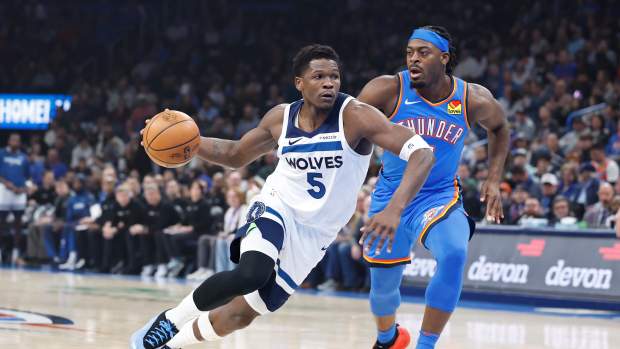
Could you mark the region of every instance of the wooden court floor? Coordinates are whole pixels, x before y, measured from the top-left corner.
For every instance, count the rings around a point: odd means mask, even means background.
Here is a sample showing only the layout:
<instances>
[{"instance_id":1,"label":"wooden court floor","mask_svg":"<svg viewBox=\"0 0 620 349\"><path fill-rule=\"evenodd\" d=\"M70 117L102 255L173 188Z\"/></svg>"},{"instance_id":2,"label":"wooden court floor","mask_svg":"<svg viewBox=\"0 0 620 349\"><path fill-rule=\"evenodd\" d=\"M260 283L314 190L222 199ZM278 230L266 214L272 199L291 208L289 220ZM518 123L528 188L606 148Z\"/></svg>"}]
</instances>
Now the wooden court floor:
<instances>
[{"instance_id":1,"label":"wooden court floor","mask_svg":"<svg viewBox=\"0 0 620 349\"><path fill-rule=\"evenodd\" d=\"M192 289L192 285L166 280L157 281L108 276L37 272L7 269L0 269L0 348L44 348L48 349L91 348L127 348L130 334L156 313L175 304ZM459 348L493 348L620 349L620 320L601 312L578 317L498 310L485 310L469 307L459 309L439 341L438 348L452 349ZM200 345L196 348L261 349L371 348L375 333L366 300L328 295L296 294L281 311L259 319L248 328L229 337L220 343ZM408 328L415 337L421 321L422 304L404 303L401 309L400 323Z\"/></svg>"}]
</instances>

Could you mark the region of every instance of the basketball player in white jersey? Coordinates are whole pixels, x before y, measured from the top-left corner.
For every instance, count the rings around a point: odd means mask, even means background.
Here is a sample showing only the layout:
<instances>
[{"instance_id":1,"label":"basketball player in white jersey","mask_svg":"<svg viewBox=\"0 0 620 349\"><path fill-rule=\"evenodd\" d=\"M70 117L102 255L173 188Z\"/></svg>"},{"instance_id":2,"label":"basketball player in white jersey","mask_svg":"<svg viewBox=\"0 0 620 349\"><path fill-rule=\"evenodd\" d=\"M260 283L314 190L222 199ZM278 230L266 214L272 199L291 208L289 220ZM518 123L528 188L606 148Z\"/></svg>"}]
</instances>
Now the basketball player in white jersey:
<instances>
[{"instance_id":1,"label":"basketball player in white jersey","mask_svg":"<svg viewBox=\"0 0 620 349\"><path fill-rule=\"evenodd\" d=\"M323 256L326 249L354 213L357 195L366 176L373 143L396 154L408 162L402 182L384 211L374 216L367 227L384 248L391 249L391 239L399 223L402 210L422 186L434 163L433 152L424 140L405 127L391 123L376 109L340 92L340 58L330 46L312 45L301 49L293 60L296 87L304 98L292 104L276 106L267 113L258 126L236 141L203 137L198 156L208 161L228 167L244 166L277 147L280 160L276 169L268 178L261 192L254 200L247 213L247 224L239 230L231 248L231 259L239 264L234 270L215 274L202 283L177 306L156 316L132 336L131 348L149 349L158 348L179 348L204 341L214 341L249 325L255 318L279 309Z\"/></svg>"}]
</instances>

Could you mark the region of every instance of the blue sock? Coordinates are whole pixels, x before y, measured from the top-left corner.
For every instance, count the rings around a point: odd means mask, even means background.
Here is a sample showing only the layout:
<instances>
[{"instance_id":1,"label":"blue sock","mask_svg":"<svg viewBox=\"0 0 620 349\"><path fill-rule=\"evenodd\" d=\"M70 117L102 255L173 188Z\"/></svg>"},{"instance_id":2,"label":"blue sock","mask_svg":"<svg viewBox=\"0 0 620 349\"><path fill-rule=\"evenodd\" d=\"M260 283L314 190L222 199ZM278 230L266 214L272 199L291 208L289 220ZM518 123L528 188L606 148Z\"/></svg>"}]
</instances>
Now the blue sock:
<instances>
[{"instance_id":1,"label":"blue sock","mask_svg":"<svg viewBox=\"0 0 620 349\"><path fill-rule=\"evenodd\" d=\"M389 343L395 337L396 331L396 324L393 324L388 330L384 331L378 331L378 336L377 338L379 343Z\"/></svg>"},{"instance_id":2,"label":"blue sock","mask_svg":"<svg viewBox=\"0 0 620 349\"><path fill-rule=\"evenodd\" d=\"M435 345L439 338L439 334L429 333L431 332L420 331L420 336L419 336L417 344L416 349L434 349Z\"/></svg>"}]
</instances>

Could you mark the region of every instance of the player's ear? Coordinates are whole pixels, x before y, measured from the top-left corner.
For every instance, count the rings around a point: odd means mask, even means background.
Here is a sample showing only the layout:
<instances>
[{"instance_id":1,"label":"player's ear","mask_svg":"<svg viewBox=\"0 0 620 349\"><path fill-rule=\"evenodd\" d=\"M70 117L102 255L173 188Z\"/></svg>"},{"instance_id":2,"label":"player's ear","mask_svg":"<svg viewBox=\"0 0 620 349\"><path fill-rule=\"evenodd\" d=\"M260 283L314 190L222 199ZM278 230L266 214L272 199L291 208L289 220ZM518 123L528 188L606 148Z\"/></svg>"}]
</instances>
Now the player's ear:
<instances>
[{"instance_id":1,"label":"player's ear","mask_svg":"<svg viewBox=\"0 0 620 349\"><path fill-rule=\"evenodd\" d=\"M448 53L441 53L441 57L440 59L443 65L447 65L450 59L450 54Z\"/></svg>"},{"instance_id":2,"label":"player's ear","mask_svg":"<svg viewBox=\"0 0 620 349\"><path fill-rule=\"evenodd\" d=\"M295 77L294 79L294 83L297 90L301 92L303 87L303 79L300 77Z\"/></svg>"}]
</instances>

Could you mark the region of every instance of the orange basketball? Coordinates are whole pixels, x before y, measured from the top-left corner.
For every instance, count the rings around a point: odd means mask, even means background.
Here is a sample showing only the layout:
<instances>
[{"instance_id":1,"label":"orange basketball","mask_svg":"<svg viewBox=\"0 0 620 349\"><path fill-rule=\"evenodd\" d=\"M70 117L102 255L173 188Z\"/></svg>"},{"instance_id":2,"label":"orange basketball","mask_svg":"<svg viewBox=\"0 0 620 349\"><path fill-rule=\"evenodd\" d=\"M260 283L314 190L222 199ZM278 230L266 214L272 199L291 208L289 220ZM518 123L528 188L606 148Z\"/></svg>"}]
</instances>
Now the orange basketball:
<instances>
[{"instance_id":1,"label":"orange basketball","mask_svg":"<svg viewBox=\"0 0 620 349\"><path fill-rule=\"evenodd\" d=\"M146 152L153 162L163 167L172 168L179 167L184 165L191 161L198 151L201 139L198 127L192 118L183 112L167 109L153 117L147 125L143 133L143 145Z\"/></svg>"}]
</instances>

